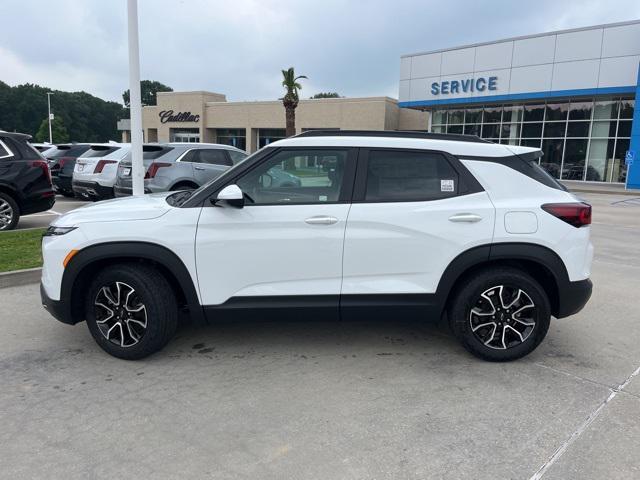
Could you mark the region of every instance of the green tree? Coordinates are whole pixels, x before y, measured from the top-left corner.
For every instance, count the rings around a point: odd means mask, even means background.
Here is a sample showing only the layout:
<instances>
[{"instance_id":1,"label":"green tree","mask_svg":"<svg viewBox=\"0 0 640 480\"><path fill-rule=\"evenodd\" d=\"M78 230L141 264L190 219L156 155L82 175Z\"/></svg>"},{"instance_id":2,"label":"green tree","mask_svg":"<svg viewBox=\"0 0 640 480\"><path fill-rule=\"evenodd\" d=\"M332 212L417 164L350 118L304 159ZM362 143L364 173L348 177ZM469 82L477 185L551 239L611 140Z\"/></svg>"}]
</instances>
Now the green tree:
<instances>
[{"instance_id":1,"label":"green tree","mask_svg":"<svg viewBox=\"0 0 640 480\"><path fill-rule=\"evenodd\" d=\"M172 88L157 81L145 80L140 81L141 95L141 102L145 105L157 105L157 92L173 92ZM124 105L128 108L130 101L130 90L126 89L122 94Z\"/></svg>"},{"instance_id":2,"label":"green tree","mask_svg":"<svg viewBox=\"0 0 640 480\"><path fill-rule=\"evenodd\" d=\"M335 92L320 92L309 98L313 99L332 98L342 98L339 93Z\"/></svg>"},{"instance_id":3,"label":"green tree","mask_svg":"<svg viewBox=\"0 0 640 480\"><path fill-rule=\"evenodd\" d=\"M60 117L56 117L51 121L52 135L52 143L65 143L69 141L69 135L63 121ZM41 123L39 128L35 136L35 140L38 142L49 142L49 137L48 120L44 119Z\"/></svg>"},{"instance_id":4,"label":"green tree","mask_svg":"<svg viewBox=\"0 0 640 480\"><path fill-rule=\"evenodd\" d=\"M297 108L299 101L298 90L302 88L301 84L297 82L299 79L308 78L304 75L298 76L295 75L294 68L292 66L287 70L282 70L283 79L282 86L287 90L282 100L285 109L286 117L286 135L287 137L295 135L295 109Z\"/></svg>"}]
</instances>

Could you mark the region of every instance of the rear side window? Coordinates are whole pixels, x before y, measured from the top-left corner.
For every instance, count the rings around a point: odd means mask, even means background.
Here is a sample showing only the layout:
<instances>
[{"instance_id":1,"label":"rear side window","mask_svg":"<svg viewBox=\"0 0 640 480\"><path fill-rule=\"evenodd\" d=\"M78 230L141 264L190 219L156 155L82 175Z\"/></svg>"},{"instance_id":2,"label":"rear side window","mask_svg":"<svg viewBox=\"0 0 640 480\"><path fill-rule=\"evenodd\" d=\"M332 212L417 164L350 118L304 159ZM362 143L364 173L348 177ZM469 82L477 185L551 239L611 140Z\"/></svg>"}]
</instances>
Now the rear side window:
<instances>
[{"instance_id":1,"label":"rear side window","mask_svg":"<svg viewBox=\"0 0 640 480\"><path fill-rule=\"evenodd\" d=\"M431 200L453 196L458 193L458 175L445 157L437 153L427 152L399 151L378 151L372 150L369 154L366 183L365 200L370 202L417 201Z\"/></svg>"},{"instance_id":2,"label":"rear side window","mask_svg":"<svg viewBox=\"0 0 640 480\"><path fill-rule=\"evenodd\" d=\"M228 153L231 158L234 165L240 162L246 158L247 156L245 153L233 150L229 150Z\"/></svg>"},{"instance_id":3,"label":"rear side window","mask_svg":"<svg viewBox=\"0 0 640 480\"><path fill-rule=\"evenodd\" d=\"M199 149L196 156L192 161L196 163L202 163L220 165L231 166L232 162L223 149Z\"/></svg>"},{"instance_id":4,"label":"rear side window","mask_svg":"<svg viewBox=\"0 0 640 480\"><path fill-rule=\"evenodd\" d=\"M77 157L81 155L86 152L89 148L89 146L83 145L60 145L50 154L46 156L50 159L54 159L64 157Z\"/></svg>"},{"instance_id":5,"label":"rear side window","mask_svg":"<svg viewBox=\"0 0 640 480\"><path fill-rule=\"evenodd\" d=\"M9 157L14 155L12 153L3 141L4 140L0 139L0 159Z\"/></svg>"}]
</instances>

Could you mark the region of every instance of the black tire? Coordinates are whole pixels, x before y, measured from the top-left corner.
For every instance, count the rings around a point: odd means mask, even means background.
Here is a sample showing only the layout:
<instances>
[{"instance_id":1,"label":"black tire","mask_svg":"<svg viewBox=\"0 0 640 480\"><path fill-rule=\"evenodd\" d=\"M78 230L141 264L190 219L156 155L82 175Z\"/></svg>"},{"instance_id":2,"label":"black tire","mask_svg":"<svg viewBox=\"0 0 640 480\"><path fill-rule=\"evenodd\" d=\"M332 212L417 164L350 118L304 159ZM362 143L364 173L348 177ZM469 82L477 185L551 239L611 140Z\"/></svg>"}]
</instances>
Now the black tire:
<instances>
[{"instance_id":1,"label":"black tire","mask_svg":"<svg viewBox=\"0 0 640 480\"><path fill-rule=\"evenodd\" d=\"M535 349L545 337L549 328L551 313L550 304L547 294L537 281L523 271L508 267L501 267L484 270L467 279L456 291L449 305L448 311L450 326L454 334L466 349L474 355L484 360L500 362L513 360L524 357Z\"/></svg>"},{"instance_id":2,"label":"black tire","mask_svg":"<svg viewBox=\"0 0 640 480\"><path fill-rule=\"evenodd\" d=\"M170 191L192 190L198 189L199 188L196 184L190 183L183 183L185 182L174 185L170 189Z\"/></svg>"},{"instance_id":3,"label":"black tire","mask_svg":"<svg viewBox=\"0 0 640 480\"><path fill-rule=\"evenodd\" d=\"M116 357L129 360L141 359L162 349L174 335L177 326L178 310L175 294L164 276L155 269L147 265L130 263L110 266L99 272L89 287L85 301L85 315L90 332L100 347L108 353ZM138 309L140 304L144 307L144 329L140 326L142 322L141 312L133 313L123 310L127 304L120 300L117 307L105 297L103 287L117 294L117 288L121 288L120 298L126 296L126 300L134 303ZM115 327L113 334L109 333L109 340L104 332L113 325ZM134 289L130 301L127 287ZM96 305L96 303L106 303L106 307ZM103 320L108 317L111 310L111 320ZM111 298L117 300L115 296L112 292ZM119 310L123 317L117 317ZM123 318L120 322L114 319ZM131 318L125 320L125 315ZM129 331L124 331L125 325ZM137 315L137 322L133 319ZM120 323L119 327L114 325Z\"/></svg>"},{"instance_id":4,"label":"black tire","mask_svg":"<svg viewBox=\"0 0 640 480\"><path fill-rule=\"evenodd\" d=\"M3 221L0 221L0 231L4 231L13 230L18 223L20 216L20 211L18 206L14 199L6 193L0 192L0 206L2 218ZM4 222L8 220L8 223Z\"/></svg>"}]
</instances>

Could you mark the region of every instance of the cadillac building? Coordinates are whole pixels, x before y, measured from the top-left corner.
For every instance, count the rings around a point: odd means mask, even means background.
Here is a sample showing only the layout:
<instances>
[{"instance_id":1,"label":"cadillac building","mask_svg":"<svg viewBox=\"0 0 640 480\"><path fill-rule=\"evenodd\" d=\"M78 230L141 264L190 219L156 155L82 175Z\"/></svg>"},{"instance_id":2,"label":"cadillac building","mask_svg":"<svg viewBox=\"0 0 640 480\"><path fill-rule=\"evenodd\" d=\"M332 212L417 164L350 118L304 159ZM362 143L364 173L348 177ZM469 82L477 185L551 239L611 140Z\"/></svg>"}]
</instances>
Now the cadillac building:
<instances>
[{"instance_id":1,"label":"cadillac building","mask_svg":"<svg viewBox=\"0 0 640 480\"><path fill-rule=\"evenodd\" d=\"M399 107L428 111L426 128L433 132L473 134L495 142L541 148L544 153L541 164L551 175L564 180L623 183L630 188L640 188L640 109L635 108L635 100L640 90L640 20L519 37L441 50L406 55L401 58L399 95Z\"/></svg>"}]
</instances>

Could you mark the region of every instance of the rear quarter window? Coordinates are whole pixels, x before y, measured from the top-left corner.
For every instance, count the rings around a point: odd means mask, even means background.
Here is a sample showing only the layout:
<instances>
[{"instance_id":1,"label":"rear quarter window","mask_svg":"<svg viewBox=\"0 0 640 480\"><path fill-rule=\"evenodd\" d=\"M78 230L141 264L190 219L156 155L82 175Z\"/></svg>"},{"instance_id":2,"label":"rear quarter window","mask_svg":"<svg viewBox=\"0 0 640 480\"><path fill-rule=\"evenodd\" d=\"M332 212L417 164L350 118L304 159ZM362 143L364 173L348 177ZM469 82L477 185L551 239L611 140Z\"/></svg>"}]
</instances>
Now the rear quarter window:
<instances>
[{"instance_id":1,"label":"rear quarter window","mask_svg":"<svg viewBox=\"0 0 640 480\"><path fill-rule=\"evenodd\" d=\"M13 156L13 155L8 146L4 143L4 139L0 139L0 159L5 158L7 158Z\"/></svg>"}]
</instances>

